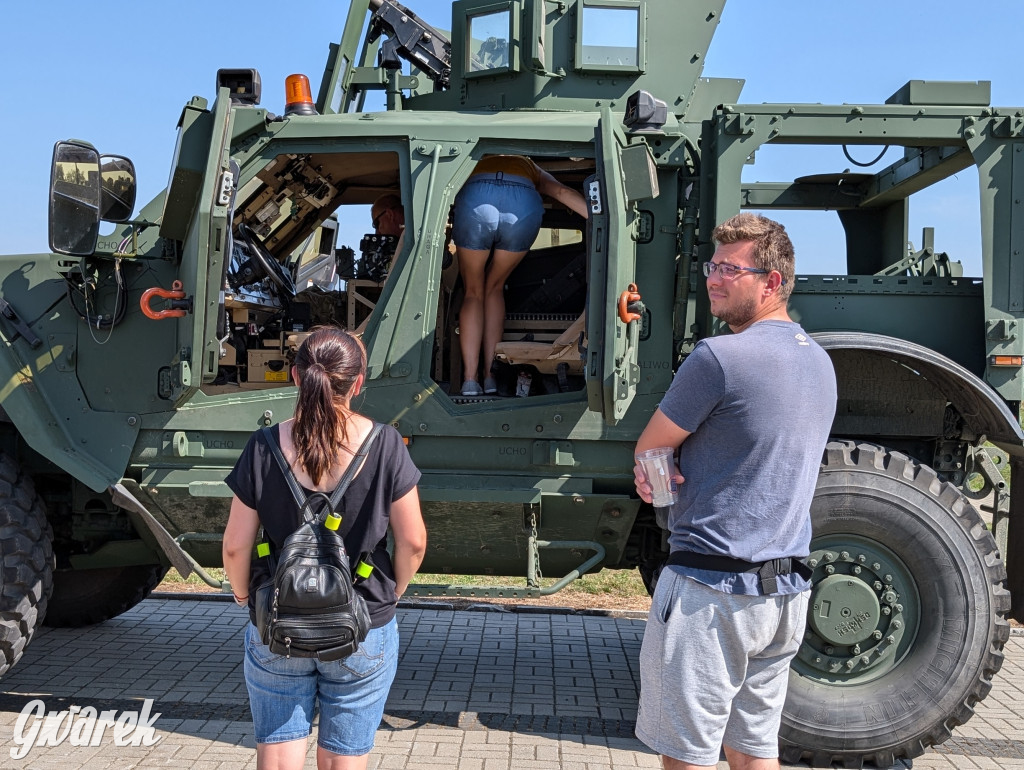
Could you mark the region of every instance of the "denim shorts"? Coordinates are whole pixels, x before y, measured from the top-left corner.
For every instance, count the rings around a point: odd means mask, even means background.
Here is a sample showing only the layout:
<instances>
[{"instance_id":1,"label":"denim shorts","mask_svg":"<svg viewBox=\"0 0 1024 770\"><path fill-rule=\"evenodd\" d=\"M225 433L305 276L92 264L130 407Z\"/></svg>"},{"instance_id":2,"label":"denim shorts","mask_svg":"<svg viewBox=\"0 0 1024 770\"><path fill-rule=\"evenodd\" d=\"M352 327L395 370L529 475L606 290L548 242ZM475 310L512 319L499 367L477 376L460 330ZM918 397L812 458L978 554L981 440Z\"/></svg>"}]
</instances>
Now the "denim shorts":
<instances>
[{"instance_id":1,"label":"denim shorts","mask_svg":"<svg viewBox=\"0 0 1024 770\"><path fill-rule=\"evenodd\" d=\"M311 658L288 658L270 653L269 647L261 643L258 632L251 623L246 626L245 641L244 674L249 696L257 743L272 744L306 738L311 732L315 705L320 709L317 745L335 754L357 756L369 753L373 747L375 734L381 720L389 690L396 673L398 658L398 620L393 619L383 627L370 630L367 638L353 655L339 661L321 662Z\"/></svg>"},{"instance_id":2,"label":"denim shorts","mask_svg":"<svg viewBox=\"0 0 1024 770\"><path fill-rule=\"evenodd\" d=\"M464 249L486 251L495 248L512 252L523 252L529 250L538 234L544 211L541 196L527 178L505 174L501 180L490 175L471 176L455 198L452 238L456 246Z\"/></svg>"}]
</instances>

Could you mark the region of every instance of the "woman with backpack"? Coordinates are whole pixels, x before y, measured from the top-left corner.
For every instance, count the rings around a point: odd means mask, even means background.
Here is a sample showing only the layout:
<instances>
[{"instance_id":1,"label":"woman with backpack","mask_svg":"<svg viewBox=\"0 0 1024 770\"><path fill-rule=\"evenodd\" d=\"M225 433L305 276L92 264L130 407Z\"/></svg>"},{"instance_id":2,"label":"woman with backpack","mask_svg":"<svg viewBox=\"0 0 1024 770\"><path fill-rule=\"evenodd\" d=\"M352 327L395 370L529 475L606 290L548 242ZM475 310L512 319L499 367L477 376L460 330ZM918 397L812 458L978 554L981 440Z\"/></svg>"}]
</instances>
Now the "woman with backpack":
<instances>
[{"instance_id":1,"label":"woman with backpack","mask_svg":"<svg viewBox=\"0 0 1024 770\"><path fill-rule=\"evenodd\" d=\"M244 670L256 735L258 768L303 768L316 703L320 713L317 760L319 770L362 770L366 765L398 662L398 634L394 608L422 561L427 543L416 486L420 476L399 433L392 426L383 426L366 447L375 423L351 409L351 400L361 392L366 376L366 352L359 340L339 328L320 327L305 340L298 351L292 373L298 389L295 417L251 436L227 482L234 494L223 543L224 566L238 604L249 608L250 621L245 632ZM355 471L334 510L342 519L316 520L313 525L335 531L344 541L358 593L369 612L369 632L353 654L327 663L319 658L275 652L261 640L256 603L257 588L274 579L275 556L305 520L280 461L274 457L275 443L306 497L335 492L351 464ZM390 526L394 542L393 557L387 552L387 531ZM325 505L309 506L315 513Z\"/></svg>"}]
</instances>

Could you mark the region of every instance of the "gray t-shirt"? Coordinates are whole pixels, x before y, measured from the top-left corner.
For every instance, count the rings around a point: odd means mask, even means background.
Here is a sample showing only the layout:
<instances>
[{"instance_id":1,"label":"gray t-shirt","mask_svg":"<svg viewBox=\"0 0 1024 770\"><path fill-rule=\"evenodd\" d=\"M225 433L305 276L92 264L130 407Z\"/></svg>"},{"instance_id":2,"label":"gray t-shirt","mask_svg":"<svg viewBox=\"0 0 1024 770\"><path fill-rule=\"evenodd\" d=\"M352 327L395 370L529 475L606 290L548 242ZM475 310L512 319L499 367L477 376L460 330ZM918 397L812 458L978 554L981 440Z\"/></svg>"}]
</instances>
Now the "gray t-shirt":
<instances>
[{"instance_id":1,"label":"gray t-shirt","mask_svg":"<svg viewBox=\"0 0 1024 770\"><path fill-rule=\"evenodd\" d=\"M739 334L718 336L701 341L681 365L659 408L672 422L692 433L680 447L680 469L685 479L669 517L670 549L729 556L753 562L808 555L811 533L809 509L824 448L834 417L837 399L835 374L829 356L794 322L762 320ZM742 585L726 586L722 590L747 594ZM785 581L789 591L802 588Z\"/></svg>"}]
</instances>

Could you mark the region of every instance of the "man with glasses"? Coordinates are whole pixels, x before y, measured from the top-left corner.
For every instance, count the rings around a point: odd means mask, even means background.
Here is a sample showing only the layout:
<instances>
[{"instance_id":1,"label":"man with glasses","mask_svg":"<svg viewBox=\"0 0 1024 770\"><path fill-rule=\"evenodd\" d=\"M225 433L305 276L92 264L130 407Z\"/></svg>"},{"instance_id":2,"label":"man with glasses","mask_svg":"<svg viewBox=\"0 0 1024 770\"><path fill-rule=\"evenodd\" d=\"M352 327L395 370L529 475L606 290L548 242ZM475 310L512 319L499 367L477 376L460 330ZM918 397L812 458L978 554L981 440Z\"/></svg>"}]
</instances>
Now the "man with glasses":
<instances>
[{"instance_id":1,"label":"man with glasses","mask_svg":"<svg viewBox=\"0 0 1024 770\"><path fill-rule=\"evenodd\" d=\"M636 452L665 445L679 450L678 500L668 513L670 557L657 583L640 657L641 691L636 736L661 755L665 770L715 768L722 748L732 770L778 770L778 729L787 688L789 663L803 640L811 573L800 560L808 555L811 535L810 503L836 406L836 380L829 356L786 312L794 280L794 248L783 226L763 216L741 213L715 228L716 252L703 267L712 314L727 324L734 333L703 339L678 369L673 382L638 441ZM638 495L650 503L652 489L639 463L634 470Z\"/></svg>"},{"instance_id":2,"label":"man with glasses","mask_svg":"<svg viewBox=\"0 0 1024 770\"><path fill-rule=\"evenodd\" d=\"M371 206L371 220L374 231L380 235L398 236L402 235L404 228L404 212L400 196L393 194L386 194L377 198Z\"/></svg>"},{"instance_id":3,"label":"man with glasses","mask_svg":"<svg viewBox=\"0 0 1024 770\"><path fill-rule=\"evenodd\" d=\"M380 238L374 245L372 254L364 250L363 258L370 260L371 267L368 271L368 277L381 283L385 276L389 275L394 267L395 261L403 249L405 220L404 211L400 195L388 193L377 198L371 206L371 224L377 236L388 236L394 239L384 244Z\"/></svg>"}]
</instances>

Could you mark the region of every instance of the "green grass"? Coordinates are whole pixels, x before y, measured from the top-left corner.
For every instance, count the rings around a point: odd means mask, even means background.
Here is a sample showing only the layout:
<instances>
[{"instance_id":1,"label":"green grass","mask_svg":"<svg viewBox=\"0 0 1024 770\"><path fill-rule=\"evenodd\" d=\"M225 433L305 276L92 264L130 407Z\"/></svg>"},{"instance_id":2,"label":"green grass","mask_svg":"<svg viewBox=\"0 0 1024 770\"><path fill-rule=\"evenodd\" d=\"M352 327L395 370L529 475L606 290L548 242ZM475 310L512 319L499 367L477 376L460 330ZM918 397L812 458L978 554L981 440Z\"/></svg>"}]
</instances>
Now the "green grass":
<instances>
[{"instance_id":1,"label":"green grass","mask_svg":"<svg viewBox=\"0 0 1024 770\"><path fill-rule=\"evenodd\" d=\"M569 597L599 596L609 600L621 599L626 600L646 599L648 595L637 569L631 570L603 570L595 574L586 575L570 584L554 596ZM511 587L526 588L525 578L519 577L468 576L463 575L423 573L416 576L412 582L420 584L452 585L482 588L493 587ZM546 578L541 581L542 588L553 585L559 578Z\"/></svg>"},{"instance_id":2,"label":"green grass","mask_svg":"<svg viewBox=\"0 0 1024 770\"><path fill-rule=\"evenodd\" d=\"M637 570L603 570L595 574L591 574L573 582L552 597L552 602L569 604L574 603L588 604L599 597L600 603L593 606L614 606L618 604L635 603L643 604L649 597ZM424 573L416 575L412 582L419 584L452 585L483 588L488 587L509 587L526 588L526 580L521 577L499 577ZM173 567L165 577L159 590L165 591L186 590L190 588L211 588L194 573L184 581ZM226 580L224 569L210 568L206 570L217 579ZM554 584L558 578L544 578L540 584L545 587Z\"/></svg>"},{"instance_id":3,"label":"green grass","mask_svg":"<svg viewBox=\"0 0 1024 770\"><path fill-rule=\"evenodd\" d=\"M164 578L163 583L167 584L163 590L177 586L202 586L209 587L207 583L201 579L193 572L188 579L182 579L176 569L172 568ZM207 572L216 579L221 580L227 580L225 570L218 568L206 568Z\"/></svg>"}]
</instances>

